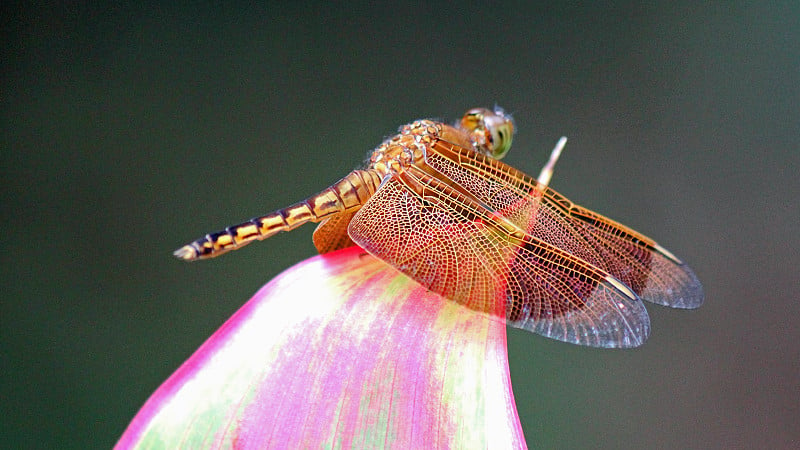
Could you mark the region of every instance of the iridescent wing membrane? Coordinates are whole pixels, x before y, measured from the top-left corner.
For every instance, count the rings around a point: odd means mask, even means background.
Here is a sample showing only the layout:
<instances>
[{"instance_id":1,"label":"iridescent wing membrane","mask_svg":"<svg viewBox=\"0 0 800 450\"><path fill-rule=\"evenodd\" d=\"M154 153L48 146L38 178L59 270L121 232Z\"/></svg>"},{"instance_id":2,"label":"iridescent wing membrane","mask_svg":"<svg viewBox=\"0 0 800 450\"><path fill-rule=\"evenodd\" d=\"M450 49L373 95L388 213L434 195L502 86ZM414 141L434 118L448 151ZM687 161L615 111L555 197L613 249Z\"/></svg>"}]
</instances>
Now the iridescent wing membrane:
<instances>
[{"instance_id":1,"label":"iridescent wing membrane","mask_svg":"<svg viewBox=\"0 0 800 450\"><path fill-rule=\"evenodd\" d=\"M690 269L653 241L621 225L578 206L518 170L468 148L440 139L430 145L423 163L389 177L350 222L349 235L357 244L432 290L473 309L504 315L511 325L570 343L604 347L630 347L640 345L649 335L649 317L639 298L672 307L693 308L702 304L702 288Z\"/></svg>"},{"instance_id":2,"label":"iridescent wing membrane","mask_svg":"<svg viewBox=\"0 0 800 450\"><path fill-rule=\"evenodd\" d=\"M702 304L703 294L699 281L689 267L651 239L614 221L575 204L548 187L540 186L535 179L501 162L456 145L439 140L425 161L437 171L450 179L461 179L460 185L466 186L475 197L496 211L510 211L507 216L531 235L567 252L605 271L629 287L644 300L674 308L696 308Z\"/></svg>"}]
</instances>

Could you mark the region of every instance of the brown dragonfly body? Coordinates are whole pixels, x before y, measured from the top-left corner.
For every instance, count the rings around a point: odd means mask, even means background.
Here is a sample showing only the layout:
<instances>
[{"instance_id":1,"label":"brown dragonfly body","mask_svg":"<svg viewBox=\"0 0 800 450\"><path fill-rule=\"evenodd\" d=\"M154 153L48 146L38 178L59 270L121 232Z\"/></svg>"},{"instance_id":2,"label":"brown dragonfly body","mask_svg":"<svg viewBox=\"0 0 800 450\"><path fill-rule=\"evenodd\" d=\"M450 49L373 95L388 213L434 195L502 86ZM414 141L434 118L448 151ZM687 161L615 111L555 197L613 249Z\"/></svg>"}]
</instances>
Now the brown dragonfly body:
<instances>
[{"instance_id":1,"label":"brown dragonfly body","mask_svg":"<svg viewBox=\"0 0 800 450\"><path fill-rule=\"evenodd\" d=\"M639 298L663 305L681 308L697 308L703 301L702 287L693 272L675 256L644 235L571 202L547 186L548 175L537 180L499 161L512 144L513 122L499 110L474 109L467 112L458 127L423 119L405 126L374 151L366 168L354 171L325 190L297 204L208 235L177 250L174 255L186 260L207 259L309 222L321 222L314 234L314 243L321 254L356 244L437 293L470 308L503 317L513 326L572 343L606 347L628 347L640 345L649 335L649 318Z\"/></svg>"}]
</instances>

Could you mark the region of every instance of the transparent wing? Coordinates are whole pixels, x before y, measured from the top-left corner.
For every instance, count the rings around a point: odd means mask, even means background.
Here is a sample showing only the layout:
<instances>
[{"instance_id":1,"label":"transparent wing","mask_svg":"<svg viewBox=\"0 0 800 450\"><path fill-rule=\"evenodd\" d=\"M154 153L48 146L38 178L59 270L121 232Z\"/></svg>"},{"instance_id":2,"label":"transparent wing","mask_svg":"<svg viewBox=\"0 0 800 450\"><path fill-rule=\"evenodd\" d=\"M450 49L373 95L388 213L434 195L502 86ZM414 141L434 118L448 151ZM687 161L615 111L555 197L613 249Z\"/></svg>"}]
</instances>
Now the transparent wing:
<instances>
[{"instance_id":1,"label":"transparent wing","mask_svg":"<svg viewBox=\"0 0 800 450\"><path fill-rule=\"evenodd\" d=\"M355 245L347 233L348 225L356 211L345 211L335 215L333 215L319 223L313 234L313 242L319 253L323 254Z\"/></svg>"},{"instance_id":2,"label":"transparent wing","mask_svg":"<svg viewBox=\"0 0 800 450\"><path fill-rule=\"evenodd\" d=\"M696 308L702 304L703 292L701 284L691 269L668 251L649 238L616 222L575 204L553 190L537 184L535 179L505 164L460 146L443 141L437 141L426 155L426 164L441 177L452 180L488 209L497 212L532 235L604 270L628 286L644 300L667 306L681 308Z\"/></svg>"},{"instance_id":3,"label":"transparent wing","mask_svg":"<svg viewBox=\"0 0 800 450\"><path fill-rule=\"evenodd\" d=\"M604 271L571 254L527 233L511 221L495 214L460 190L459 186L439 180L417 167L411 167L404 172L388 178L350 222L349 233L352 239L366 250L435 292L473 309L506 319L511 325L570 343L602 347L632 347L642 344L649 334L649 318L643 305L632 291Z\"/></svg>"}]
</instances>

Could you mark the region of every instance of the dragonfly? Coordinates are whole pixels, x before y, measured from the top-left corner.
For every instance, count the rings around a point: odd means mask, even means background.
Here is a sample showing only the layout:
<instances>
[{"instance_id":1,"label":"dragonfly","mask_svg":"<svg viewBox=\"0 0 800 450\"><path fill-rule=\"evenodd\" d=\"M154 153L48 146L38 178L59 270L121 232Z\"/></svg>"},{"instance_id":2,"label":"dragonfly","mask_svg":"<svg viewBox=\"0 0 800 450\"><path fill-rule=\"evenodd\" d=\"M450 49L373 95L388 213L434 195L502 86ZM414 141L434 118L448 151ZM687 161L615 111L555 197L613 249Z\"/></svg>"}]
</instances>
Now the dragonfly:
<instances>
[{"instance_id":1,"label":"dragonfly","mask_svg":"<svg viewBox=\"0 0 800 450\"><path fill-rule=\"evenodd\" d=\"M513 119L501 109L475 108L467 111L459 122L453 125L433 120L418 120L406 125L375 148L366 164L317 194L295 204L202 237L174 251L176 257L188 261L211 258L309 222L318 223L312 239L320 254L356 245L441 296L478 311L501 317L511 326L570 343L598 347L634 347L643 344L650 332L650 321L642 300L669 307L691 309L703 303L703 289L695 273L678 257L645 235L570 201L549 187L554 165L567 139L562 137L538 178L532 177L500 161L510 149L515 131Z\"/></svg>"}]
</instances>

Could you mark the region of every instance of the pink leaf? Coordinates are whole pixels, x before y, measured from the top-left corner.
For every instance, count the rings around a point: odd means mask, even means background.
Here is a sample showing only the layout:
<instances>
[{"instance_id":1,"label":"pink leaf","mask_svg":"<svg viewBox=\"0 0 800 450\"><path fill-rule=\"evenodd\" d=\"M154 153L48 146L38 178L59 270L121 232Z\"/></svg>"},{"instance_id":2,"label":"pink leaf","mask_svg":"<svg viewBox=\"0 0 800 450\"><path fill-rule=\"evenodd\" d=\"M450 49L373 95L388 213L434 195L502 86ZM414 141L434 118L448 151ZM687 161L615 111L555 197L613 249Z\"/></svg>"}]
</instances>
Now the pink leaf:
<instances>
[{"instance_id":1,"label":"pink leaf","mask_svg":"<svg viewBox=\"0 0 800 450\"><path fill-rule=\"evenodd\" d=\"M514 403L508 369L505 323L444 300L356 247L315 257L292 267L267 284L184 363L146 402L117 444L117 448L317 448L321 447L368 448L525 448L525 443Z\"/></svg>"}]
</instances>

